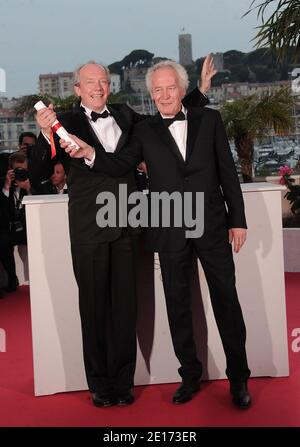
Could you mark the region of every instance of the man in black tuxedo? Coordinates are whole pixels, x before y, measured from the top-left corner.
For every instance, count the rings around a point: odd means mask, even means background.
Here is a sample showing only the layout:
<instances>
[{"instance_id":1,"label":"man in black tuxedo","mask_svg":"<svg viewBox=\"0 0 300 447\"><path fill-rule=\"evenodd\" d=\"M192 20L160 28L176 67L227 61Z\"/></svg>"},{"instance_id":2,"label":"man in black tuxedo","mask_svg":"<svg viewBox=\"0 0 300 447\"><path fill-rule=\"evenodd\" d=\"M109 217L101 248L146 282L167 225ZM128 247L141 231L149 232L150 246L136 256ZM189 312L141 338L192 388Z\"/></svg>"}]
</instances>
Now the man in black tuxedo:
<instances>
[{"instance_id":1,"label":"man in black tuxedo","mask_svg":"<svg viewBox=\"0 0 300 447\"><path fill-rule=\"evenodd\" d=\"M67 176L69 199L69 222L73 267L79 290L79 303L82 329L85 370L89 389L92 393L92 401L97 406L126 405L135 401L131 391L133 385L136 357L136 288L135 267L137 230L120 226L99 228L96 222L96 215L100 206L97 202L97 195L103 191L111 192L118 202L119 184L127 184L128 194L137 189L133 170L119 177L113 177L90 170L88 159L71 159L56 143L55 154L50 149L50 127L56 118L53 108L49 107L37 113L37 119L42 131L38 139L38 145L31 152L30 167L32 184L39 183L51 176L53 160L60 159L64 165ZM144 118L125 105L106 105L109 94L109 70L105 67L92 62L80 67L75 73L75 92L81 99L80 107L61 115L57 118L69 132L77 135L91 145L109 153L120 153L131 135L133 125ZM193 104L204 105L207 101L197 88L186 100ZM208 83L215 72L211 59L207 59L204 71Z\"/></svg>"},{"instance_id":2,"label":"man in black tuxedo","mask_svg":"<svg viewBox=\"0 0 300 447\"><path fill-rule=\"evenodd\" d=\"M177 404L188 402L199 389L202 366L196 355L192 323L190 283L192 270L192 254L196 254L204 269L209 289L214 313L226 356L227 365L226 372L229 379L233 402L240 408L248 408L252 401L246 385L250 374L245 349L246 331L235 285L235 273L231 243L233 242L235 252L239 251L246 238L246 224L242 194L230 148L219 112L208 108L197 108L185 107L182 103L188 84L187 74L182 66L171 61L163 61L149 69L146 79L148 88L159 112L154 116L136 126L130 144L118 154L108 154L100 147L93 148L75 137L80 149L74 151L74 146L61 141L62 146L73 157L87 157L91 162L93 172L100 172L112 175L124 175L141 160L145 160L149 178L149 194L166 192L170 194L178 192L183 199L186 192L192 194L193 217L197 206L195 202L196 193L204 192L204 231L202 235L187 237L185 225L175 227L174 223L167 228L162 226L147 228L146 237L148 247L159 253L160 262L170 328L175 353L181 365L179 372L183 381L172 400Z\"/></svg>"},{"instance_id":3,"label":"man in black tuxedo","mask_svg":"<svg viewBox=\"0 0 300 447\"><path fill-rule=\"evenodd\" d=\"M66 181L66 175L63 164L57 159L53 164L53 173L49 179L46 179L39 182L35 182L35 188L31 190L34 195L45 195L62 194L66 194L68 193Z\"/></svg>"}]
</instances>

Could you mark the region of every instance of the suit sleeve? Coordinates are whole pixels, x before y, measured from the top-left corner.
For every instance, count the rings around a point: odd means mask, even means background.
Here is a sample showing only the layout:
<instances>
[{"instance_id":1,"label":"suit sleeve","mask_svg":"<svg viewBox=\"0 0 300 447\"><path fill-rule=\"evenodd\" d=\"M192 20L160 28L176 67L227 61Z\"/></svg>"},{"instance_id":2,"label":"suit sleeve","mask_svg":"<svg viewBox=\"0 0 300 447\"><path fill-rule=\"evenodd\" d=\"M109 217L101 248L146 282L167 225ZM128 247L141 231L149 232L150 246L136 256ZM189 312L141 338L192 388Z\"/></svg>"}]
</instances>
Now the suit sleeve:
<instances>
[{"instance_id":1,"label":"suit sleeve","mask_svg":"<svg viewBox=\"0 0 300 447\"><path fill-rule=\"evenodd\" d=\"M55 134L54 139L56 151L56 155L52 160L51 155L51 147L46 138L40 132L36 145L31 149L28 166L30 183L35 191L38 192L41 190L41 185L45 180L49 180L53 173L54 165L59 161L63 164L66 174L68 173L70 161L70 157L61 149L59 144L59 140Z\"/></svg>"},{"instance_id":2,"label":"suit sleeve","mask_svg":"<svg viewBox=\"0 0 300 447\"><path fill-rule=\"evenodd\" d=\"M119 177L125 175L130 171L135 170L137 166L143 159L142 144L137 136L133 135L131 139L129 144L125 146L121 151L116 154L106 152L103 148L99 147L95 147L95 159L94 164L92 170L98 172L104 173L113 177Z\"/></svg>"},{"instance_id":3,"label":"suit sleeve","mask_svg":"<svg viewBox=\"0 0 300 447\"><path fill-rule=\"evenodd\" d=\"M198 88L195 88L187 95L183 98L182 102L184 106L195 107L203 107L208 104L209 104L209 100L206 96L202 94Z\"/></svg>"},{"instance_id":4,"label":"suit sleeve","mask_svg":"<svg viewBox=\"0 0 300 447\"><path fill-rule=\"evenodd\" d=\"M31 150L28 166L30 182L32 186L35 190L38 190L40 185L43 180L48 179L52 175L53 171L53 166L51 160L51 150L50 145L42 134L40 133L36 144Z\"/></svg>"},{"instance_id":5,"label":"suit sleeve","mask_svg":"<svg viewBox=\"0 0 300 447\"><path fill-rule=\"evenodd\" d=\"M244 209L244 203L239 180L229 144L224 125L222 121L220 113L216 112L215 143L215 147L220 181L223 193L228 209L228 224L229 228L247 228L247 227Z\"/></svg>"}]
</instances>

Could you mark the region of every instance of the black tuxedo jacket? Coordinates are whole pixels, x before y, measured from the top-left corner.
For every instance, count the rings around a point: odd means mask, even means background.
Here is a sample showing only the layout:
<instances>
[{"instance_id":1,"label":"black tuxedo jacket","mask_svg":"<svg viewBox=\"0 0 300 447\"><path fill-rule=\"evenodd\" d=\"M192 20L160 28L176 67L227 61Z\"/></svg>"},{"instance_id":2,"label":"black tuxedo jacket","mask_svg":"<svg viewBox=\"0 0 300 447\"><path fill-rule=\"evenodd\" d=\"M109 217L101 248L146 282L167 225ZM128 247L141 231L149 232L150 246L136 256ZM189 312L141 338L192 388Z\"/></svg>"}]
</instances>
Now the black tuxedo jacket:
<instances>
[{"instance_id":1,"label":"black tuxedo jacket","mask_svg":"<svg viewBox=\"0 0 300 447\"><path fill-rule=\"evenodd\" d=\"M219 112L208 108L188 108L188 127L186 160L184 160L170 132L159 114L136 125L130 144L118 154L106 154L100 147L96 147L96 156L93 171L105 172L111 175L124 175L130 167L135 166L142 158L146 161L149 179L149 192L189 192L193 195L194 202L196 192L204 192L204 234L194 242L201 248L208 249L221 242L228 241L228 228L246 228L243 199L239 182L227 137ZM159 228L147 228L147 246L155 251L176 251L182 249L186 243L185 226L179 227Z\"/></svg>"},{"instance_id":2,"label":"black tuxedo jacket","mask_svg":"<svg viewBox=\"0 0 300 447\"><path fill-rule=\"evenodd\" d=\"M24 189L20 189L20 191L18 201L20 204L16 204L15 193L15 187L11 186L9 190L9 196L7 197L2 193L6 199L7 201L10 219L10 223L16 220L18 220L19 211L21 210L21 214L23 214L25 220L25 207L21 203L25 195L26 197L28 192Z\"/></svg>"},{"instance_id":3,"label":"black tuxedo jacket","mask_svg":"<svg viewBox=\"0 0 300 447\"><path fill-rule=\"evenodd\" d=\"M9 190L9 194L8 198L1 190L0 196L1 196L0 200L3 213L3 217L4 221L4 227L10 230L13 245L26 244L27 239L26 232L26 226L25 207L21 204L23 197L27 195L27 191L25 189L21 189L17 203L15 197L15 189L13 185ZM19 225L19 231L16 232L16 221L22 224L22 230ZM0 229L2 226L0 224Z\"/></svg>"},{"instance_id":4,"label":"black tuxedo jacket","mask_svg":"<svg viewBox=\"0 0 300 447\"><path fill-rule=\"evenodd\" d=\"M96 215L101 205L96 203L97 194L106 191L112 193L116 199L117 204L119 200L119 184L126 184L128 194L136 190L135 171L132 169L117 177L113 177L108 174L91 170L85 163L83 159L72 159L60 148L57 138L56 143L57 157L63 164L66 172L69 198L69 222L71 242L75 244L83 244L116 240L122 232L122 228L116 227L99 228L96 222ZM37 145L32 149L29 166L30 180L33 187L51 176L55 159L51 160L50 146L41 133ZM105 151L93 130L83 110L79 107L57 117L67 131L75 135L92 146ZM124 147L128 143L132 133L133 125L149 117L147 116L139 115L126 105L115 104L107 106L122 131L115 153L121 153ZM203 106L209 101L196 89L186 97L185 103ZM136 232L136 229L130 231Z\"/></svg>"},{"instance_id":5,"label":"black tuxedo jacket","mask_svg":"<svg viewBox=\"0 0 300 447\"><path fill-rule=\"evenodd\" d=\"M0 191L0 231L3 230L8 231L9 229L10 218L9 215L9 203L8 198L4 195L2 191Z\"/></svg>"}]
</instances>

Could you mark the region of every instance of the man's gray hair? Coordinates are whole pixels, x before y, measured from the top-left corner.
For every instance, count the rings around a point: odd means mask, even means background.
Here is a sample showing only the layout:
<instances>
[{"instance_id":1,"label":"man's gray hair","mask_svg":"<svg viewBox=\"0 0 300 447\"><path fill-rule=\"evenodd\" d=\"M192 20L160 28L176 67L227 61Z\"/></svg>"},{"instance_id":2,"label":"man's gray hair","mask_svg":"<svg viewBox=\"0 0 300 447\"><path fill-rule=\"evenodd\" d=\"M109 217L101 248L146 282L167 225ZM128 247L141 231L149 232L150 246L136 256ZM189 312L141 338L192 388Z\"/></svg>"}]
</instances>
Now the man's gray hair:
<instances>
[{"instance_id":1,"label":"man's gray hair","mask_svg":"<svg viewBox=\"0 0 300 447\"><path fill-rule=\"evenodd\" d=\"M177 74L179 81L181 87L186 91L188 87L189 83L188 75L184 67L174 61L170 60L163 60L159 62L150 67L147 72L145 80L148 91L151 93L152 87L152 79L153 73L159 69L164 68L172 68Z\"/></svg>"},{"instance_id":2,"label":"man's gray hair","mask_svg":"<svg viewBox=\"0 0 300 447\"><path fill-rule=\"evenodd\" d=\"M110 72L108 68L104 65L97 62L93 60L92 60L80 65L73 73L73 85L75 86L80 84L80 70L87 65L91 64L96 65L100 68L104 70L106 74L109 84L110 82Z\"/></svg>"}]
</instances>

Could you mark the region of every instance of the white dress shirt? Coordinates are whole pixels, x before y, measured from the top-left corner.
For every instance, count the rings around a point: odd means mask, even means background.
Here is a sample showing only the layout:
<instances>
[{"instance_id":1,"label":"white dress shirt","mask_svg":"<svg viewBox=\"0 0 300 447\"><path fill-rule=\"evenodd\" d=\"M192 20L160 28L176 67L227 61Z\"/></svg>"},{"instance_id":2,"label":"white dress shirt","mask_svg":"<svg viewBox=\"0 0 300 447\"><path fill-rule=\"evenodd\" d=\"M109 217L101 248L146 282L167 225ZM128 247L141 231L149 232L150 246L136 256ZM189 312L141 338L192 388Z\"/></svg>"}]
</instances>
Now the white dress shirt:
<instances>
[{"instance_id":1,"label":"white dress shirt","mask_svg":"<svg viewBox=\"0 0 300 447\"><path fill-rule=\"evenodd\" d=\"M99 118L96 122L92 121L91 116L92 111L82 104L81 105L85 111L86 116L88 117L89 121L99 140L106 151L107 152L114 152L117 146L120 137L122 133L121 129L119 127L114 118L111 114L105 118ZM105 106L101 113L106 112L110 113L106 106Z\"/></svg>"},{"instance_id":2,"label":"white dress shirt","mask_svg":"<svg viewBox=\"0 0 300 447\"><path fill-rule=\"evenodd\" d=\"M185 120L178 121L174 121L168 128L176 143L179 149L184 160L186 159L186 155L187 133L187 110L182 106L181 110L184 114L186 118ZM165 116L161 115L163 119L164 118L170 118L170 116Z\"/></svg>"},{"instance_id":3,"label":"white dress shirt","mask_svg":"<svg viewBox=\"0 0 300 447\"><path fill-rule=\"evenodd\" d=\"M67 184L66 183L63 187L63 188L60 189L57 187L56 186L57 194L64 194L65 192L66 190L67 192Z\"/></svg>"},{"instance_id":4,"label":"white dress shirt","mask_svg":"<svg viewBox=\"0 0 300 447\"><path fill-rule=\"evenodd\" d=\"M105 118L98 118L95 122L91 119L91 115L92 111L82 104L81 104L90 123L100 142L104 148L106 152L114 152L117 146L120 137L122 132L112 115ZM93 158L89 160L85 158L85 164L92 168L94 164L95 156L95 152ZM105 111L110 113L106 106L105 106L101 113Z\"/></svg>"}]
</instances>

